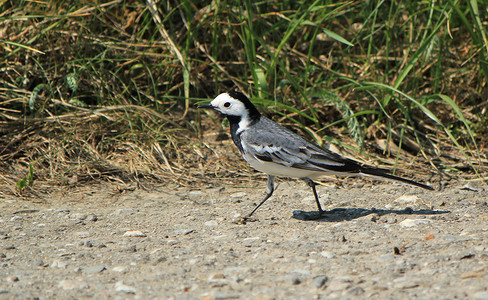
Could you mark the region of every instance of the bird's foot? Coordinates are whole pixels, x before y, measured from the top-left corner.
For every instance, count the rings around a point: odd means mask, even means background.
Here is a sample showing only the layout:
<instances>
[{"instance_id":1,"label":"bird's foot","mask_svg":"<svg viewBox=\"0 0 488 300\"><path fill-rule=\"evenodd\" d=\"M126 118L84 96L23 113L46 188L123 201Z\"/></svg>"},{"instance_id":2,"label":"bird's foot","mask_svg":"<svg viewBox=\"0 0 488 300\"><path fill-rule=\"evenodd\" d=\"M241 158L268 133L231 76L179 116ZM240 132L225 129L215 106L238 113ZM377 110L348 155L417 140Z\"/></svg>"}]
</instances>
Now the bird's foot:
<instances>
[{"instance_id":1,"label":"bird's foot","mask_svg":"<svg viewBox=\"0 0 488 300\"><path fill-rule=\"evenodd\" d=\"M251 216L246 216L244 217L240 217L232 221L232 223L239 225L244 225L248 222L254 222L258 220L254 218L249 217Z\"/></svg>"}]
</instances>

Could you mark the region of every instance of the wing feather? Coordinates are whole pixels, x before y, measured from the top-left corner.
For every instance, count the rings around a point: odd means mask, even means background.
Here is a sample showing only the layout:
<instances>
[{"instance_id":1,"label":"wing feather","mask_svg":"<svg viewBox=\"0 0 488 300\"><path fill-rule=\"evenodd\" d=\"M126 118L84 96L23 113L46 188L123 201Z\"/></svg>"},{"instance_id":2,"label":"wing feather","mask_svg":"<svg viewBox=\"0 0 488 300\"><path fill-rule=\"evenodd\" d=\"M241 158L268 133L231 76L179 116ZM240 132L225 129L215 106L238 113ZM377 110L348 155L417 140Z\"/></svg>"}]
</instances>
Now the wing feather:
<instances>
[{"instance_id":1,"label":"wing feather","mask_svg":"<svg viewBox=\"0 0 488 300\"><path fill-rule=\"evenodd\" d=\"M259 128L244 131L241 136L243 149L246 154L251 155L257 159L266 162L271 162L285 166L294 168L325 172L335 171L336 172L355 172L359 171L359 165L351 160L345 159L337 154L322 148L308 141L280 126L273 122L266 130L259 130Z\"/></svg>"}]
</instances>

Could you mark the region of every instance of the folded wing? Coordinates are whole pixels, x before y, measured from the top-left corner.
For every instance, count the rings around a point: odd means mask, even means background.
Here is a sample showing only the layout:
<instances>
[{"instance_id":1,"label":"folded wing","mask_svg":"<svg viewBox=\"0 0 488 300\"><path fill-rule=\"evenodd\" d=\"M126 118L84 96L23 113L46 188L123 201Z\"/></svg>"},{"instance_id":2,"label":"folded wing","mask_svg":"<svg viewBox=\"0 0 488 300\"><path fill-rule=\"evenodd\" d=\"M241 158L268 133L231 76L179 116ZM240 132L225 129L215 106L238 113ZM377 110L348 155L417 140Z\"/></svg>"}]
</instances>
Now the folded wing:
<instances>
[{"instance_id":1,"label":"folded wing","mask_svg":"<svg viewBox=\"0 0 488 300\"><path fill-rule=\"evenodd\" d=\"M340 157L339 155L313 144L281 127L275 128L275 130L279 130L280 134L270 134L269 131L247 131L241 136L243 149L246 153L253 156L257 159L262 161L271 162L294 168L326 172L359 172L361 166L354 161Z\"/></svg>"}]
</instances>

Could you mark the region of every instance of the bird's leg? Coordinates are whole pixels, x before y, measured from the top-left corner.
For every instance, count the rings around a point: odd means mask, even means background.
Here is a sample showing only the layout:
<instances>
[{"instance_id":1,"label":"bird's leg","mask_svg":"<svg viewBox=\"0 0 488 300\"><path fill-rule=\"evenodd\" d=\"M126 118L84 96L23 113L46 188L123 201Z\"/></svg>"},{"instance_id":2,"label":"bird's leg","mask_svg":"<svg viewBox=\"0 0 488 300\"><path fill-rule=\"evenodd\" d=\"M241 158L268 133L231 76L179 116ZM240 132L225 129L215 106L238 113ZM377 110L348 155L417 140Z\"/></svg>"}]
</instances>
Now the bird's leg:
<instances>
[{"instance_id":1,"label":"bird's leg","mask_svg":"<svg viewBox=\"0 0 488 300\"><path fill-rule=\"evenodd\" d=\"M265 198L245 217L244 216L244 220L246 220L250 218L255 211L271 197L274 191L274 176L270 175L268 175L267 189Z\"/></svg>"},{"instance_id":2,"label":"bird's leg","mask_svg":"<svg viewBox=\"0 0 488 300\"><path fill-rule=\"evenodd\" d=\"M302 178L307 184L308 185L312 188L315 199L319 212L322 213L324 212L320 204L318 195L316 189L316 183L309 178Z\"/></svg>"}]
</instances>

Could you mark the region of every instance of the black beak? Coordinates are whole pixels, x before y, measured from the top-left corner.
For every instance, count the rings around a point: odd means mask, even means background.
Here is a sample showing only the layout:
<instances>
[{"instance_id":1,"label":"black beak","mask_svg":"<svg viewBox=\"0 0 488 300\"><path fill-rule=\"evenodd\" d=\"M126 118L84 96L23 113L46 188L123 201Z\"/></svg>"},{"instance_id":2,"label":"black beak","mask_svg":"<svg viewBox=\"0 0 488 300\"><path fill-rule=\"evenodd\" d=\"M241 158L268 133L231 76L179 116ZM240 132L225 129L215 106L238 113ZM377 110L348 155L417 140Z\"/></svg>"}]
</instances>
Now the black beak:
<instances>
[{"instance_id":1,"label":"black beak","mask_svg":"<svg viewBox=\"0 0 488 300\"><path fill-rule=\"evenodd\" d=\"M210 103L208 104L203 105L196 107L200 109L201 108L213 108L213 107Z\"/></svg>"}]
</instances>

